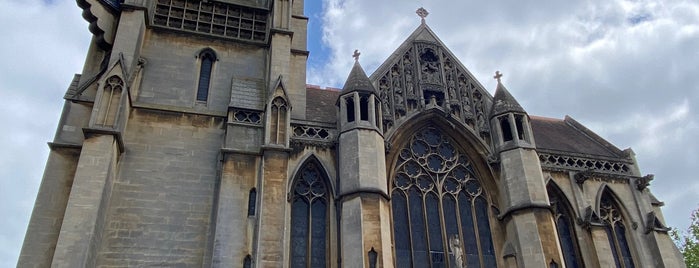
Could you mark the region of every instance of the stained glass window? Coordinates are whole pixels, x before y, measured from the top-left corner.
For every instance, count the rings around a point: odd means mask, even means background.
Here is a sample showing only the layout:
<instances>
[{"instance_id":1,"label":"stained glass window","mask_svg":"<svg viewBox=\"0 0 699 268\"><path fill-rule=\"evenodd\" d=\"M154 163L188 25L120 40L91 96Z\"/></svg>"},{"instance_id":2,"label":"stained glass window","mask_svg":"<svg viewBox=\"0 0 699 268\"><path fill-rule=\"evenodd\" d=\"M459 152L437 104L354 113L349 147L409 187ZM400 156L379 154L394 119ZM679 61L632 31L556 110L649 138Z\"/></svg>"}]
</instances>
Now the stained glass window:
<instances>
[{"instance_id":1,"label":"stained glass window","mask_svg":"<svg viewBox=\"0 0 699 268\"><path fill-rule=\"evenodd\" d=\"M574 223L574 215L566 198L562 191L552 183L547 184L547 190L549 198L554 214L554 219L562 252L564 258L565 266L571 268L584 267L581 257L573 223Z\"/></svg>"},{"instance_id":2,"label":"stained glass window","mask_svg":"<svg viewBox=\"0 0 699 268\"><path fill-rule=\"evenodd\" d=\"M427 127L415 133L404 147L400 149L391 184L391 201L393 220L393 232L396 249L395 253L396 267L493 267L497 266L490 229L489 206L486 194L468 157L448 138L435 127Z\"/></svg>"},{"instance_id":3,"label":"stained glass window","mask_svg":"<svg viewBox=\"0 0 699 268\"><path fill-rule=\"evenodd\" d=\"M291 236L290 256L291 260L290 267L297 268L326 267L328 263L328 256L327 243L328 233L327 229L328 221L328 204L329 200L328 188L326 184L326 179L318 163L314 160L309 160L298 173L294 179L293 194L291 202Z\"/></svg>"},{"instance_id":4,"label":"stained glass window","mask_svg":"<svg viewBox=\"0 0 699 268\"><path fill-rule=\"evenodd\" d=\"M208 97L208 93L209 89L212 72L213 64L216 58L213 52L214 51L206 50L200 54L200 61L201 59L199 78L197 92L197 101L206 101Z\"/></svg>"},{"instance_id":5,"label":"stained glass window","mask_svg":"<svg viewBox=\"0 0 699 268\"><path fill-rule=\"evenodd\" d=\"M626 225L620 209L608 190L603 193L600 203L600 217L605 225L605 230L607 234L610 246L616 267L621 268L631 268L635 267L628 242L626 236Z\"/></svg>"}]
</instances>

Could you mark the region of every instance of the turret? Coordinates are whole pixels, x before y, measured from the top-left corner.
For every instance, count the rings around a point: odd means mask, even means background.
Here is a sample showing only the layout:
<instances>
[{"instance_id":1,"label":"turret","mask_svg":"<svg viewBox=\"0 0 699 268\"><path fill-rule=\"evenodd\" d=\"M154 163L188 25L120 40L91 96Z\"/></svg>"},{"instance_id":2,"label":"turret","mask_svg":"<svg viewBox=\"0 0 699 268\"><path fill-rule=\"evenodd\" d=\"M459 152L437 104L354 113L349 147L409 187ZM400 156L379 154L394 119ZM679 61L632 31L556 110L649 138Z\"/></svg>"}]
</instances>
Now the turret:
<instances>
[{"instance_id":1,"label":"turret","mask_svg":"<svg viewBox=\"0 0 699 268\"><path fill-rule=\"evenodd\" d=\"M358 128L369 129L382 133L382 128L381 107L376 89L374 87L358 61L359 52L355 50L355 63L344 85L341 93L338 99L338 104L340 108L340 116L339 120L341 133L349 130Z\"/></svg>"},{"instance_id":2,"label":"turret","mask_svg":"<svg viewBox=\"0 0 699 268\"><path fill-rule=\"evenodd\" d=\"M339 166L340 234L340 242L342 267L392 267L392 250L390 238L383 234L390 234L390 220L386 208L390 207L386 179L386 168L384 140L382 129L381 106L375 89L358 61L359 52L354 51L355 63L338 98L340 132L338 141L339 153Z\"/></svg>"},{"instance_id":3,"label":"turret","mask_svg":"<svg viewBox=\"0 0 699 268\"><path fill-rule=\"evenodd\" d=\"M556 241L557 235L550 230L555 230L554 220L551 213L542 171L535 147L532 131L527 113L507 90L500 80L501 74L497 71L495 77L498 82L490 114L491 130L494 148L500 161L501 198L502 210L499 216L507 225L507 230L518 230L507 234L507 244L513 243L518 252L514 253L518 267L548 267L552 263L560 264L563 260L558 242L552 246L546 241Z\"/></svg>"},{"instance_id":4,"label":"turret","mask_svg":"<svg viewBox=\"0 0 699 268\"><path fill-rule=\"evenodd\" d=\"M490 112L490 119L493 138L493 142L496 152L501 152L516 148L525 148L534 149L535 145L531 128L528 116L526 112L500 81L502 75L497 71L495 77L498 82L496 91L494 97L492 108Z\"/></svg>"}]
</instances>

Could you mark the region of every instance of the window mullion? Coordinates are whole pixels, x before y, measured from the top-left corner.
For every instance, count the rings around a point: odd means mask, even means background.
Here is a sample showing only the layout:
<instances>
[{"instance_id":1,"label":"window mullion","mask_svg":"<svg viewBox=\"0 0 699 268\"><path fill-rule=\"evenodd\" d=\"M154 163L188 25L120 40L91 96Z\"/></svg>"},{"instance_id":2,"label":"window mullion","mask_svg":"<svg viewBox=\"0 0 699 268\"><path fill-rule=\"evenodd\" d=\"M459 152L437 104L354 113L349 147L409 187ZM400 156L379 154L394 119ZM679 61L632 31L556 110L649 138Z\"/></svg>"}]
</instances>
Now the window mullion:
<instances>
[{"instance_id":1,"label":"window mullion","mask_svg":"<svg viewBox=\"0 0 699 268\"><path fill-rule=\"evenodd\" d=\"M470 201L471 207L470 206L471 211L473 226L476 245L477 245L479 260L481 267L485 268L484 263L485 259L484 259L482 246L480 242L480 233L478 225L478 216L475 209L475 203L477 196L476 197L470 196L472 197Z\"/></svg>"}]
</instances>

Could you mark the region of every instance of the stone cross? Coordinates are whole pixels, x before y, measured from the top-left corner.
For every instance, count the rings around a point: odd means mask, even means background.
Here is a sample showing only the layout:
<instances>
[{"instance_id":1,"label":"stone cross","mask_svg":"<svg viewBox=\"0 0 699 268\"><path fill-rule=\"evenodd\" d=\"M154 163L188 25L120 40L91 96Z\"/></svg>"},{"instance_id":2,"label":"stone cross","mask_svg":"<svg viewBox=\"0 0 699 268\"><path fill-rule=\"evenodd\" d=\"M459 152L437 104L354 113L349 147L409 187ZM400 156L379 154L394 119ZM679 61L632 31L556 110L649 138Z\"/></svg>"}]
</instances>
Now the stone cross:
<instances>
[{"instance_id":1,"label":"stone cross","mask_svg":"<svg viewBox=\"0 0 699 268\"><path fill-rule=\"evenodd\" d=\"M421 18L421 23L425 24L425 19L429 14L429 12L425 9L422 7L420 7L420 8L416 10L416 14Z\"/></svg>"},{"instance_id":2,"label":"stone cross","mask_svg":"<svg viewBox=\"0 0 699 268\"><path fill-rule=\"evenodd\" d=\"M498 71L497 70L494 77L498 82L499 83L501 82L501 78L503 75Z\"/></svg>"},{"instance_id":3,"label":"stone cross","mask_svg":"<svg viewBox=\"0 0 699 268\"><path fill-rule=\"evenodd\" d=\"M354 55L352 55L355 60L355 62L358 62L359 57L361 54L356 48L354 52L353 54Z\"/></svg>"}]
</instances>

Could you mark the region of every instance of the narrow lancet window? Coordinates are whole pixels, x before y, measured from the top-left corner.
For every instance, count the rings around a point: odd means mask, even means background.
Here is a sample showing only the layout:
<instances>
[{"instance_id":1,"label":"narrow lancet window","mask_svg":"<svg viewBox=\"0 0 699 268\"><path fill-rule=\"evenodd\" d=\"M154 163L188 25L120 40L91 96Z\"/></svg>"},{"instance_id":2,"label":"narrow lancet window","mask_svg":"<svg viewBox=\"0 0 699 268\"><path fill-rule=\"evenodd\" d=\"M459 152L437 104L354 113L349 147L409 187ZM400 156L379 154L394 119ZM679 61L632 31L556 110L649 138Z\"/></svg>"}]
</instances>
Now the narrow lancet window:
<instances>
[{"instance_id":1,"label":"narrow lancet window","mask_svg":"<svg viewBox=\"0 0 699 268\"><path fill-rule=\"evenodd\" d=\"M360 101L360 119L364 121L368 121L369 120L368 111L368 107L369 105L368 100L368 96L361 96Z\"/></svg>"},{"instance_id":2,"label":"narrow lancet window","mask_svg":"<svg viewBox=\"0 0 699 268\"><path fill-rule=\"evenodd\" d=\"M254 216L256 213L256 189L254 188L252 188L249 193L248 200L248 216Z\"/></svg>"},{"instance_id":3,"label":"narrow lancet window","mask_svg":"<svg viewBox=\"0 0 699 268\"><path fill-rule=\"evenodd\" d=\"M503 138L503 142L512 141L513 137L511 128L509 120L509 117L506 115L499 118L500 125Z\"/></svg>"},{"instance_id":4,"label":"narrow lancet window","mask_svg":"<svg viewBox=\"0 0 699 268\"><path fill-rule=\"evenodd\" d=\"M287 120L287 111L288 109L286 101L282 97L277 97L272 101L270 109L271 110L270 117L270 144L280 144L284 145L286 142Z\"/></svg>"},{"instance_id":5,"label":"narrow lancet window","mask_svg":"<svg viewBox=\"0 0 699 268\"><path fill-rule=\"evenodd\" d=\"M207 101L208 97L213 65L216 60L215 54L210 50L205 50L199 55L200 61L200 68L196 99L199 101Z\"/></svg>"},{"instance_id":6,"label":"narrow lancet window","mask_svg":"<svg viewBox=\"0 0 699 268\"><path fill-rule=\"evenodd\" d=\"M345 99L347 115L347 122L354 122L355 120L355 110L354 101L353 97L350 96Z\"/></svg>"},{"instance_id":7,"label":"narrow lancet window","mask_svg":"<svg viewBox=\"0 0 699 268\"><path fill-rule=\"evenodd\" d=\"M518 138L519 140L523 140L525 139L524 132L524 119L522 115L515 115L515 123L517 131Z\"/></svg>"}]
</instances>

